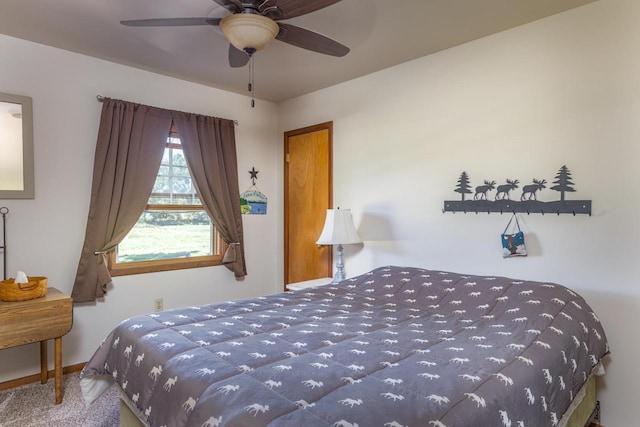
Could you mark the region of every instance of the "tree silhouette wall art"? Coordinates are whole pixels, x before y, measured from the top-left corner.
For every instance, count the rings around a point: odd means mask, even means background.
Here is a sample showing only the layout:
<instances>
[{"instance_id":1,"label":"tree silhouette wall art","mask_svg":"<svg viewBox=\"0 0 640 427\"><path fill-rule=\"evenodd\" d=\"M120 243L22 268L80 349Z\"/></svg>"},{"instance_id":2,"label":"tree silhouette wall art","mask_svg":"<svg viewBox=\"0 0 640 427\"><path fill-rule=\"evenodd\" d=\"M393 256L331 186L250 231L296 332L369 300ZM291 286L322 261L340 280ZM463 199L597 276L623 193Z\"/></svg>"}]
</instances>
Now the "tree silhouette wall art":
<instances>
[{"instance_id":1,"label":"tree silhouette wall art","mask_svg":"<svg viewBox=\"0 0 640 427\"><path fill-rule=\"evenodd\" d=\"M572 178L571 173L567 167L563 165L557 173L549 190L560 192L560 199L553 201L539 201L538 197L547 187L547 180L534 178L530 183L522 186L520 195L516 200L512 200L512 194L516 193L520 183L518 179L506 179L504 183L497 184L495 180L484 180L484 185L479 185L474 188L467 172L462 172L453 191L459 193L462 200L444 201L444 207L443 212L475 212L524 213L574 214L586 214L591 215L591 200L565 200L566 193L576 192ZM473 194L473 198L465 199L467 194Z\"/></svg>"},{"instance_id":2,"label":"tree silhouette wall art","mask_svg":"<svg viewBox=\"0 0 640 427\"><path fill-rule=\"evenodd\" d=\"M460 193L463 201L465 200L465 194L469 194L473 193L470 189L469 180L467 175L466 172L463 172L458 180L458 184L455 190L453 191Z\"/></svg>"},{"instance_id":3,"label":"tree silhouette wall art","mask_svg":"<svg viewBox=\"0 0 640 427\"><path fill-rule=\"evenodd\" d=\"M575 192L576 190L572 187L573 183L571 180L571 174L566 166L562 166L555 178L554 184L558 184L550 188L553 190L559 191L561 194L561 200L564 201L565 199L565 192Z\"/></svg>"}]
</instances>

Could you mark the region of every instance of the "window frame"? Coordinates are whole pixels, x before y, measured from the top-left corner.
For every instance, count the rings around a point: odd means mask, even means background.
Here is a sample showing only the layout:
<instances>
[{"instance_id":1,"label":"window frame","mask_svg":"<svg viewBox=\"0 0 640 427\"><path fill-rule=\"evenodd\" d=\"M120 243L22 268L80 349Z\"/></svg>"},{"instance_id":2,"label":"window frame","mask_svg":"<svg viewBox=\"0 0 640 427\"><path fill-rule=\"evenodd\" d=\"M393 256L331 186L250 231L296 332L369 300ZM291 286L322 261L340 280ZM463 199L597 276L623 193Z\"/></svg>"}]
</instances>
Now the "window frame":
<instances>
[{"instance_id":1,"label":"window frame","mask_svg":"<svg viewBox=\"0 0 640 427\"><path fill-rule=\"evenodd\" d=\"M117 246L108 252L107 265L112 277L119 276L186 269L223 265L222 260L228 245L222 238L216 226L212 220L212 255L156 260L117 263ZM183 204L147 204L142 214L147 211L205 211L203 205ZM170 141L179 137L172 122L171 130L168 136L165 148L183 149L182 145ZM160 166L157 172L160 173ZM150 197L154 196L153 192Z\"/></svg>"}]
</instances>

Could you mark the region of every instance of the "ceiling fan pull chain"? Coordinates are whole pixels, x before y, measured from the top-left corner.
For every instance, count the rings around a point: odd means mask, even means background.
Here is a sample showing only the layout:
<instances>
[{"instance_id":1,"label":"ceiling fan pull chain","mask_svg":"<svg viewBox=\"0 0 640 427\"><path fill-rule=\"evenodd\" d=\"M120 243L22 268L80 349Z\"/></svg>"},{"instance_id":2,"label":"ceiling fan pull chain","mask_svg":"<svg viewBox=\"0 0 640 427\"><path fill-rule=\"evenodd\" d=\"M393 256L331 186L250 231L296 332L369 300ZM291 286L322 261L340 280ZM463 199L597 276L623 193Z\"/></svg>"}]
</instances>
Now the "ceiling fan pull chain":
<instances>
[{"instance_id":1,"label":"ceiling fan pull chain","mask_svg":"<svg viewBox=\"0 0 640 427\"><path fill-rule=\"evenodd\" d=\"M251 107L255 109L255 96L253 88L254 86L254 61L253 56L252 54L249 61L249 65L250 81L248 85L248 89L251 94L252 99L251 100Z\"/></svg>"},{"instance_id":2,"label":"ceiling fan pull chain","mask_svg":"<svg viewBox=\"0 0 640 427\"><path fill-rule=\"evenodd\" d=\"M250 57L249 62L249 79L248 88L248 92L252 93L252 57Z\"/></svg>"}]
</instances>

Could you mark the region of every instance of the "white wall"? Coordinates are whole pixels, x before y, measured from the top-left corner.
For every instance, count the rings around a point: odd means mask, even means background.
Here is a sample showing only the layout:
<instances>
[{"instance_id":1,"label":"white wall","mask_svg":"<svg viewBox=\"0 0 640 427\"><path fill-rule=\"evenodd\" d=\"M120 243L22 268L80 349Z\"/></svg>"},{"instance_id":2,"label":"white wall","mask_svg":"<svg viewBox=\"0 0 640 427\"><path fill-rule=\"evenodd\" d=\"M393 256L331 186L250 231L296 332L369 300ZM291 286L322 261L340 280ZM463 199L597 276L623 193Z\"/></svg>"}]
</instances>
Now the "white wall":
<instances>
[{"instance_id":1,"label":"white wall","mask_svg":"<svg viewBox=\"0 0 640 427\"><path fill-rule=\"evenodd\" d=\"M273 103L257 101L255 109L251 109L249 98L0 35L0 91L33 97L36 197L32 200L0 200L0 205L10 209L7 220L8 276L14 278L16 270L25 270L28 274L47 276L51 286L70 294L84 235L89 203L94 153L101 107L95 96L100 95L167 108L239 120L236 130L240 192L251 186L248 172L253 165L259 172L257 185L269 198L268 215L244 216L244 225L248 274L245 281L238 282L224 266L114 278L114 286L102 303L75 306L73 330L63 338L63 362L65 366L87 361L106 334L119 322L132 315L153 311L153 298L162 297L167 308L249 297L275 292L281 289L276 278L276 264L281 262L276 252L277 226L282 216L278 192L282 182L279 171L275 169L277 148L282 143L277 134L277 109ZM37 343L1 351L0 382L39 372Z\"/></svg>"},{"instance_id":2,"label":"white wall","mask_svg":"<svg viewBox=\"0 0 640 427\"><path fill-rule=\"evenodd\" d=\"M612 351L601 390L603 424L610 426L637 426L638 412L635 406L640 369L636 356L640 351L638 335L640 305L639 264L640 173L637 167L640 154L640 3L635 0L601 0L593 4L279 104L280 132L330 120L334 121L334 205L351 208L365 245L345 248L347 277L384 264L410 265L469 273L492 274L563 283L579 291L599 314L606 328ZM593 216L522 215L521 220L531 256L520 259L502 259L499 239L509 215L442 213L443 201L461 199L453 190L462 171L467 171L474 187L486 179L500 181L517 178L525 185L533 178L552 180L565 163L571 171L576 191L567 197L593 200ZM539 194L540 200L558 200L560 194L547 188Z\"/></svg>"}]
</instances>

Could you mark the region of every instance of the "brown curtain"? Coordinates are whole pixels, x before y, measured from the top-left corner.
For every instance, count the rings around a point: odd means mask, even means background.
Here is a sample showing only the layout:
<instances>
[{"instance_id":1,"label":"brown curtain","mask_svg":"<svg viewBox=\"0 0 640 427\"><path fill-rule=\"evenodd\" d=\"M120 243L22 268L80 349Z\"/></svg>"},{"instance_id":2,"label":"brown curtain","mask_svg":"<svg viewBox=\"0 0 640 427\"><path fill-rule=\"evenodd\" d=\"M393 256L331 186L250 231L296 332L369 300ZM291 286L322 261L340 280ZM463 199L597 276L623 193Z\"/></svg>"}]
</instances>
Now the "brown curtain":
<instances>
[{"instance_id":1,"label":"brown curtain","mask_svg":"<svg viewBox=\"0 0 640 427\"><path fill-rule=\"evenodd\" d=\"M224 240L229 246L223 258L224 264L239 278L247 276L244 252L242 217L241 213L234 126L234 121L195 114L173 112L173 120L179 134L187 164L204 207Z\"/></svg>"},{"instance_id":2,"label":"brown curtain","mask_svg":"<svg viewBox=\"0 0 640 427\"><path fill-rule=\"evenodd\" d=\"M224 260L238 278L247 274L244 259L242 222L240 207L234 130L232 121L162 109L104 97L96 148L90 206L84 242L72 292L74 302L90 302L105 295L106 286L112 281L106 263L106 253L119 244L134 226L147 205L163 155L172 120L178 129L184 146L185 157L206 210L226 242L230 245Z\"/></svg>"},{"instance_id":3,"label":"brown curtain","mask_svg":"<svg viewBox=\"0 0 640 427\"><path fill-rule=\"evenodd\" d=\"M72 296L75 302L89 302L103 296L107 285L112 281L106 263L106 253L120 243L136 223L145 208L152 190L162 158L172 119L166 110L103 97L102 111L96 147L90 205L86 229L85 239L72 292Z\"/></svg>"}]
</instances>

